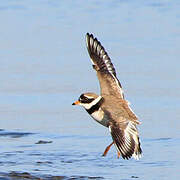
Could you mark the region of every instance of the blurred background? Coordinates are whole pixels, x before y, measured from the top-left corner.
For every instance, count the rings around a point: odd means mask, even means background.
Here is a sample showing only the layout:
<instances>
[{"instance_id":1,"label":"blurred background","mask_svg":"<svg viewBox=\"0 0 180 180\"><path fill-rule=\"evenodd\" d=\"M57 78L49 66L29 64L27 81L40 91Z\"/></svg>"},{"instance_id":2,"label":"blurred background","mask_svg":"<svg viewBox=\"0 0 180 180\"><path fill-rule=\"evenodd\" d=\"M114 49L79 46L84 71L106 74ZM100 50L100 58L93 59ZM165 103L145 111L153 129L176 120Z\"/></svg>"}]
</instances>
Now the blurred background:
<instances>
[{"instance_id":1,"label":"blurred background","mask_svg":"<svg viewBox=\"0 0 180 180\"><path fill-rule=\"evenodd\" d=\"M180 143L180 125L179 121L180 115L180 82L180 61L179 45L180 39L180 2L176 0L172 1L168 0L123 0L115 1L79 0L75 1L55 0L7 0L0 3L0 126L0 174L6 173L7 177L12 171L19 172L27 172L33 175L46 177L62 176L68 179L74 178L81 179L95 178L104 179L176 179L180 178L178 171L180 155L178 151ZM99 93L99 84L87 52L85 42L85 36L87 32L94 34L106 49L116 69L117 75L123 87L126 99L131 102L131 107L142 123L139 128L144 156L140 161L117 159L115 147L111 149L106 158L100 157L106 146L112 142L108 130L94 121L82 108L70 106L82 93L88 91ZM46 144L38 144L40 140L50 142Z\"/></svg>"}]
</instances>

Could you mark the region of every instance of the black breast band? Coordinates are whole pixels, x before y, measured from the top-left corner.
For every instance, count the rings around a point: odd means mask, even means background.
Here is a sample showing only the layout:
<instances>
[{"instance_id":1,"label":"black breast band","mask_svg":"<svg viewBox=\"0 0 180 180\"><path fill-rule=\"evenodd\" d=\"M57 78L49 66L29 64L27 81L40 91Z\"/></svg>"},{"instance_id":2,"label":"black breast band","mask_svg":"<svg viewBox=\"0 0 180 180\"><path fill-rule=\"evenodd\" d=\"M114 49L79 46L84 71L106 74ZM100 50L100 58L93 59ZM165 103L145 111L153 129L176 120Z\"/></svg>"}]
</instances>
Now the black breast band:
<instances>
[{"instance_id":1,"label":"black breast band","mask_svg":"<svg viewBox=\"0 0 180 180\"><path fill-rule=\"evenodd\" d=\"M99 102L94 105L89 109L86 109L86 111L90 114L95 113L93 112L98 111L102 103L103 99L101 98Z\"/></svg>"}]
</instances>

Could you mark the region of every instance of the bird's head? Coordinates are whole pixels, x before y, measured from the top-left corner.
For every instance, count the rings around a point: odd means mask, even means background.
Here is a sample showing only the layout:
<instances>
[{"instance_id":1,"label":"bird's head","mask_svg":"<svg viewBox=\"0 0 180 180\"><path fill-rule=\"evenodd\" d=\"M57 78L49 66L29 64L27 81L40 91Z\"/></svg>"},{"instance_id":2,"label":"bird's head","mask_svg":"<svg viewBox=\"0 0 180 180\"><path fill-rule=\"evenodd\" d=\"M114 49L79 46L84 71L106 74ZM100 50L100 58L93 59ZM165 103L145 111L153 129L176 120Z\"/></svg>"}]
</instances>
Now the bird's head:
<instances>
[{"instance_id":1,"label":"bird's head","mask_svg":"<svg viewBox=\"0 0 180 180\"><path fill-rule=\"evenodd\" d=\"M71 105L78 105L82 106L87 110L89 109L101 101L102 97L97 95L94 93L85 93L81 94L78 100Z\"/></svg>"}]
</instances>

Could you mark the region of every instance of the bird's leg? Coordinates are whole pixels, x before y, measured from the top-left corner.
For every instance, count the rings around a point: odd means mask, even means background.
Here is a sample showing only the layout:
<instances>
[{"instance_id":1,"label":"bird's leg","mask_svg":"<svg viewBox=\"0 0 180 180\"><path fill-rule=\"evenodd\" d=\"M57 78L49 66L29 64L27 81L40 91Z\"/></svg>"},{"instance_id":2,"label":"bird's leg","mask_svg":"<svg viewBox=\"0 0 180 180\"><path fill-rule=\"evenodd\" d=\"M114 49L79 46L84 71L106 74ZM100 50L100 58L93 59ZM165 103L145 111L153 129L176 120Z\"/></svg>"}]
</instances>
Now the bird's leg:
<instances>
[{"instance_id":1,"label":"bird's leg","mask_svg":"<svg viewBox=\"0 0 180 180\"><path fill-rule=\"evenodd\" d=\"M113 141L111 144L107 146L102 156L106 156L106 155L108 152L110 148L114 143Z\"/></svg>"},{"instance_id":2,"label":"bird's leg","mask_svg":"<svg viewBox=\"0 0 180 180\"><path fill-rule=\"evenodd\" d=\"M120 152L118 150L117 154L117 157L120 158Z\"/></svg>"}]
</instances>

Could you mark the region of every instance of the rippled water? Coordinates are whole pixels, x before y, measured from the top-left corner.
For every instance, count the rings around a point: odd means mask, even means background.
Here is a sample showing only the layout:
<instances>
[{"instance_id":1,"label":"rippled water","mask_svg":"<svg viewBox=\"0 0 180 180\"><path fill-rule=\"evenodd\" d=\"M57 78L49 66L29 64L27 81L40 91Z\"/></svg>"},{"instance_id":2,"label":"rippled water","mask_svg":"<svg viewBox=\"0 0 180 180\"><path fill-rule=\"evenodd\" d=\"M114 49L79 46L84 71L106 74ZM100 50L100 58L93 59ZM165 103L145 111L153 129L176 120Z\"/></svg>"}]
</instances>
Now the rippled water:
<instances>
[{"instance_id":1,"label":"rippled water","mask_svg":"<svg viewBox=\"0 0 180 180\"><path fill-rule=\"evenodd\" d=\"M154 180L165 179L179 179L180 152L179 154L180 140L179 122L180 116L180 85L179 80L180 56L179 51L180 33L180 2L176 0L172 1L168 0L112 1L62 1L34 0L26 1L9 0L0 2L0 19L1 23L0 34L0 135L0 179L18 179L22 178L37 179L117 179L125 180L132 179L150 179ZM85 45L85 36L86 32L94 33L105 47L111 57L124 90L126 98L132 103L132 107L142 123L139 128L143 152L143 157L140 161L118 159L114 146L105 158L101 156L106 146L111 143L111 138L107 129L94 122L82 108L70 106L76 100L81 93L88 91L99 92L98 82L95 73L92 68Z\"/></svg>"}]
</instances>

